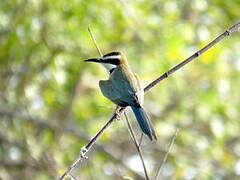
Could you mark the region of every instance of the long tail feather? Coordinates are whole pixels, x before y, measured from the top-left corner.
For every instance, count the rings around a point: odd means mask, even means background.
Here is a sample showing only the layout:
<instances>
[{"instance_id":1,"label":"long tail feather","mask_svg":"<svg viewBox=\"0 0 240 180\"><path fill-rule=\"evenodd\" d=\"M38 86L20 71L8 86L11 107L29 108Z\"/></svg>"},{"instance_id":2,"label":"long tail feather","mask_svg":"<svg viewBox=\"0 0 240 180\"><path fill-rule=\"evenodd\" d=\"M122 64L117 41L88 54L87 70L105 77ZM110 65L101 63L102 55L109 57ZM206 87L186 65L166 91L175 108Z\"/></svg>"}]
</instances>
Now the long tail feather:
<instances>
[{"instance_id":1,"label":"long tail feather","mask_svg":"<svg viewBox=\"0 0 240 180\"><path fill-rule=\"evenodd\" d=\"M142 107L137 107L131 106L132 109L138 122L138 123L142 130L150 139L151 141L154 137L155 140L157 140L157 138L151 122L146 113Z\"/></svg>"}]
</instances>

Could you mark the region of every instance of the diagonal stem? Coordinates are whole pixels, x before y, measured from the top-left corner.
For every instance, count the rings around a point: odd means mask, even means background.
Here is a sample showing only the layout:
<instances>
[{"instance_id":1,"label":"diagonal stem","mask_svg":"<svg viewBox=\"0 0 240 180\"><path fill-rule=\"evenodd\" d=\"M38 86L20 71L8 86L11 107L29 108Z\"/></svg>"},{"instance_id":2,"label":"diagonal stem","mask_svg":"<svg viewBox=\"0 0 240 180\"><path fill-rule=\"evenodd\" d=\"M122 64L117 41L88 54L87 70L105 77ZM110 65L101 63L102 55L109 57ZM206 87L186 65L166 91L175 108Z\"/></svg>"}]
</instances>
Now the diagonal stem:
<instances>
[{"instance_id":1,"label":"diagonal stem","mask_svg":"<svg viewBox=\"0 0 240 180\"><path fill-rule=\"evenodd\" d=\"M174 134L170 143L168 147L168 149L164 157L159 166L156 174L154 180L157 180L160 174L164 164L165 164L165 163L170 152L176 138L179 131L179 130L177 127L175 134Z\"/></svg>"},{"instance_id":2,"label":"diagonal stem","mask_svg":"<svg viewBox=\"0 0 240 180\"><path fill-rule=\"evenodd\" d=\"M196 58L209 49L220 41L227 36L229 36L231 33L240 29L240 22L237 23L220 35L215 39L211 42L196 52L191 56L175 66L168 71L166 72L158 78L152 82L146 87L144 89L145 92L152 88L153 87L161 81L166 78L185 65L190 62L194 59Z\"/></svg>"},{"instance_id":3,"label":"diagonal stem","mask_svg":"<svg viewBox=\"0 0 240 180\"><path fill-rule=\"evenodd\" d=\"M96 40L93 35L89 24L88 29L88 30L92 39L97 50L100 56L104 56L103 55L98 45Z\"/></svg>"},{"instance_id":4,"label":"diagonal stem","mask_svg":"<svg viewBox=\"0 0 240 180\"><path fill-rule=\"evenodd\" d=\"M142 142L143 137L143 133L142 131L141 136L139 140L138 146L140 147Z\"/></svg>"},{"instance_id":5,"label":"diagonal stem","mask_svg":"<svg viewBox=\"0 0 240 180\"><path fill-rule=\"evenodd\" d=\"M138 143L136 139L136 137L131 125L127 116L126 112L124 110L124 115L127 123L130 134L133 140L139 155L142 163L145 175L147 180L149 180L149 176L148 175L146 166L144 160L142 153L142 151L140 147L140 142Z\"/></svg>"}]
</instances>

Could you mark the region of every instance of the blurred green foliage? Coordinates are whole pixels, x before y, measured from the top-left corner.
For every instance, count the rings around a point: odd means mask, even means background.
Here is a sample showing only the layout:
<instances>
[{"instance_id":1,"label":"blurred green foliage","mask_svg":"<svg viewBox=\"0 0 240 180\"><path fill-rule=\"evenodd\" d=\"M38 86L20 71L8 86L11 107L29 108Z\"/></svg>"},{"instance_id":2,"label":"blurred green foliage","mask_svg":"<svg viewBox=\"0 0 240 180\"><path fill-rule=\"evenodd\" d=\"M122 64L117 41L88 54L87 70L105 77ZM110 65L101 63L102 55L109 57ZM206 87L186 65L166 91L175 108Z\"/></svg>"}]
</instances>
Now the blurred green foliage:
<instances>
[{"instance_id":1,"label":"blurred green foliage","mask_svg":"<svg viewBox=\"0 0 240 180\"><path fill-rule=\"evenodd\" d=\"M28 179L48 180L57 178L77 156L81 148L111 117L114 105L102 95L98 87L98 80L109 78L104 69L95 64L83 64L83 59L99 56L86 28L90 25L103 53L115 50L121 51L126 55L133 70L138 73L144 85L146 85L173 66L192 54L236 22L239 18L240 0L216 0L212 1L200 0L139 0L135 1L125 0L114 1L110 0L1 0L0 5L0 167L0 177L5 180ZM161 179L186 180L235 180L240 179L240 92L240 33L234 33L191 63L152 89L145 97L145 107L153 122L159 141L150 143L145 137L142 147L149 175L153 177L160 162L177 127L181 129L161 174ZM142 167L135 147L130 137L125 123L123 119L112 124L89 153L89 159L73 171L72 175L78 179L121 179L128 177L135 179L144 179ZM140 131L130 111L129 116L139 138Z\"/></svg>"}]
</instances>

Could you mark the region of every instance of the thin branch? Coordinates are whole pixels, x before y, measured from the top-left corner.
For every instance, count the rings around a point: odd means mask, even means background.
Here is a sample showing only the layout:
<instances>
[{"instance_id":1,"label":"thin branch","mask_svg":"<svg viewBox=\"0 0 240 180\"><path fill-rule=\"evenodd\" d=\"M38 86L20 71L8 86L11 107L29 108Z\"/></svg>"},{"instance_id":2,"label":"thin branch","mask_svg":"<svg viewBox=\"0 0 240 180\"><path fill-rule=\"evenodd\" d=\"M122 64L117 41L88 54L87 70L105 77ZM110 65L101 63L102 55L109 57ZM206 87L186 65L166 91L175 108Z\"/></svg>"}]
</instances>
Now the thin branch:
<instances>
[{"instance_id":1,"label":"thin branch","mask_svg":"<svg viewBox=\"0 0 240 180\"><path fill-rule=\"evenodd\" d=\"M81 151L79 156L78 157L68 168L62 175L58 180L61 180L72 171L75 166L84 159L86 154L92 146L94 144L95 144L98 138L111 123L116 119L117 115L118 114L114 113L110 120L105 124L102 128L90 141L87 145L83 147ZM123 108L121 111L118 112L122 112Z\"/></svg>"},{"instance_id":2,"label":"thin branch","mask_svg":"<svg viewBox=\"0 0 240 180\"><path fill-rule=\"evenodd\" d=\"M133 140L139 155L142 163L145 175L147 180L149 180L149 178L146 167L142 153L141 149L138 142L137 143L136 137L131 125L127 116L126 112L124 110L124 115L127 123L130 134Z\"/></svg>"},{"instance_id":3,"label":"thin branch","mask_svg":"<svg viewBox=\"0 0 240 180\"><path fill-rule=\"evenodd\" d=\"M64 127L57 123L56 122L55 120L51 119L40 119L36 117L33 117L28 114L26 114L22 111L18 110L13 111L13 110L10 111L11 108L7 107L3 108L0 105L0 116L4 116L10 118L15 118L17 117L22 119L27 122L32 123L40 127L40 129L51 129L59 133L68 133L79 138L80 139L86 141L90 141L90 139L87 135L83 133L78 129L74 126L64 126ZM130 168L118 157L117 157L115 153L111 151L106 147L96 142L95 147L96 148L101 150L105 153L112 159L119 163L120 164L126 169L137 176L137 178L142 178L143 176L139 173L135 171ZM24 150L26 151L24 144L20 141L15 142L14 140L9 137L5 136L4 133L0 133L0 141L4 141L10 144L13 144L18 146Z\"/></svg>"},{"instance_id":4,"label":"thin branch","mask_svg":"<svg viewBox=\"0 0 240 180\"><path fill-rule=\"evenodd\" d=\"M143 137L143 133L141 133L141 136L139 140L138 146L140 147L142 142Z\"/></svg>"},{"instance_id":5,"label":"thin branch","mask_svg":"<svg viewBox=\"0 0 240 180\"><path fill-rule=\"evenodd\" d=\"M179 131L179 130L177 127L175 134L174 134L170 143L168 147L168 149L164 157L159 166L156 174L154 180L157 180L159 175L160 175L162 169L164 164L165 164L165 163L170 152L176 138Z\"/></svg>"},{"instance_id":6,"label":"thin branch","mask_svg":"<svg viewBox=\"0 0 240 180\"><path fill-rule=\"evenodd\" d=\"M103 56L103 55L98 45L96 40L93 35L89 24L88 29L88 30L93 41L95 46L98 51L98 53L101 55L99 56Z\"/></svg>"},{"instance_id":7,"label":"thin branch","mask_svg":"<svg viewBox=\"0 0 240 180\"><path fill-rule=\"evenodd\" d=\"M235 31L239 30L240 28L240 22L237 23L220 35L215 39L204 47L202 48L191 56L185 60L175 66L168 71L166 72L161 76L155 80L146 87L145 87L144 91L146 92L147 91L153 87L161 81L166 78L170 75L172 74L179 69L191 61L196 58L209 49L220 41L227 36L228 36Z\"/></svg>"},{"instance_id":8,"label":"thin branch","mask_svg":"<svg viewBox=\"0 0 240 180\"><path fill-rule=\"evenodd\" d=\"M76 180L76 178L70 174L68 175L71 179L72 180Z\"/></svg>"},{"instance_id":9,"label":"thin branch","mask_svg":"<svg viewBox=\"0 0 240 180\"><path fill-rule=\"evenodd\" d=\"M235 24L230 28L228 29L214 40L198 51L188 58L172 68L168 71L152 82L146 87L145 87L144 91L146 92L149 90L161 81L166 78L173 73L191 61L206 51L214 45L216 44L224 38L234 32L240 29L240 22L239 22ZM110 119L102 128L90 141L85 147L84 151L82 151L82 155L85 155L96 142L99 137L110 124L115 120L117 116L115 112L112 117ZM72 169L84 158L81 156L79 156L74 162L62 175L58 180L61 180L72 171ZM119 113L120 115L125 108L121 108L119 111Z\"/></svg>"}]
</instances>

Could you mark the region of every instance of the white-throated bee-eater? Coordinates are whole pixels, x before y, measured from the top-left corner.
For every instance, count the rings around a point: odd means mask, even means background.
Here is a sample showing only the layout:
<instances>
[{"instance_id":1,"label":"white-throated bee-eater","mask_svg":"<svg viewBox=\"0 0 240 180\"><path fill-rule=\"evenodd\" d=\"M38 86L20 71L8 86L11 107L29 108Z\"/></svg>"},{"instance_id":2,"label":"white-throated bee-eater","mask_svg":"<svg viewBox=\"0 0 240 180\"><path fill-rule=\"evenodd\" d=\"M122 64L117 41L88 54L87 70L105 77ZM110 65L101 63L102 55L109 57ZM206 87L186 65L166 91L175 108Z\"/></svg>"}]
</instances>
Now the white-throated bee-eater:
<instances>
[{"instance_id":1,"label":"white-throated bee-eater","mask_svg":"<svg viewBox=\"0 0 240 180\"><path fill-rule=\"evenodd\" d=\"M119 52L112 52L101 56L103 57L88 59L84 61L90 62L94 62L102 64L109 72L110 76L108 80L100 80L99 84L102 94L109 99L118 106L122 107L131 106L140 127L145 134L152 140L153 138L157 141L157 138L151 122L144 109L143 108L144 95L144 91L137 74L133 73L130 68L128 64L127 60L123 54Z\"/></svg>"}]
</instances>

